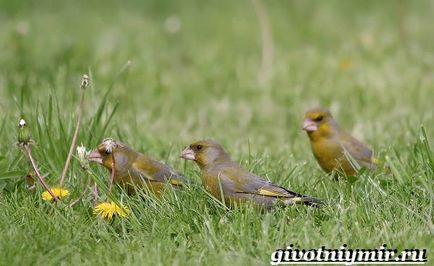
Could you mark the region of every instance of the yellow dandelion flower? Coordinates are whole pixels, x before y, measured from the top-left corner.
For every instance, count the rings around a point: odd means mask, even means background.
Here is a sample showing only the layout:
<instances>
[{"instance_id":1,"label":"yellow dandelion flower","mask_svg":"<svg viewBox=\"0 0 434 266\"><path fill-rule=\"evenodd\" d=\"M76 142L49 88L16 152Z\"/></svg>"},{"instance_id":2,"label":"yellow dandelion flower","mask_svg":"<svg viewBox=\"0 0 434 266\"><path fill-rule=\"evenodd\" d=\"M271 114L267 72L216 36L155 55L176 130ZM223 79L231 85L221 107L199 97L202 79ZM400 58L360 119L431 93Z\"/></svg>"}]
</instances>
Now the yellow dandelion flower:
<instances>
[{"instance_id":1,"label":"yellow dandelion flower","mask_svg":"<svg viewBox=\"0 0 434 266\"><path fill-rule=\"evenodd\" d=\"M95 214L100 216L105 219L109 219L109 220L113 218L113 216L117 215L124 218L128 217L129 209L123 206L121 207L116 204L117 203L111 202L104 202L99 204L94 208L94 212Z\"/></svg>"},{"instance_id":2,"label":"yellow dandelion flower","mask_svg":"<svg viewBox=\"0 0 434 266\"><path fill-rule=\"evenodd\" d=\"M59 200L68 196L69 196L70 192L66 189L62 188L55 187L51 188L51 189L53 193ZM44 191L42 194L42 199L46 201L52 201L53 199L52 195L47 191Z\"/></svg>"}]
</instances>

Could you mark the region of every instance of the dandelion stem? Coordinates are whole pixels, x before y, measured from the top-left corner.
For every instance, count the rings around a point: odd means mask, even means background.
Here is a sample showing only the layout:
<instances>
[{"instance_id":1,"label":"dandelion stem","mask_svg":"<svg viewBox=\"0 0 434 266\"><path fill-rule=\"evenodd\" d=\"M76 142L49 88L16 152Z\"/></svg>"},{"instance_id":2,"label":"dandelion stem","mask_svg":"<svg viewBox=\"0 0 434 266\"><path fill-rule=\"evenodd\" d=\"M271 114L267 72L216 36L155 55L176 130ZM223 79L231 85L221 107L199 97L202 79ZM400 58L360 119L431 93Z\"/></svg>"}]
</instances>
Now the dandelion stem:
<instances>
[{"instance_id":1,"label":"dandelion stem","mask_svg":"<svg viewBox=\"0 0 434 266\"><path fill-rule=\"evenodd\" d=\"M68 168L75 148L79 133L82 117L84 109L84 103L85 89L88 85L87 76L84 76L82 82L81 86L80 101L79 105L77 122L74 134L72 140L71 144L63 170L61 176L59 184L59 187L63 187L63 186Z\"/></svg>"},{"instance_id":2,"label":"dandelion stem","mask_svg":"<svg viewBox=\"0 0 434 266\"><path fill-rule=\"evenodd\" d=\"M58 199L49 186L45 181L45 180L40 173L35 161L32 155L30 146L28 144L24 144L23 146L30 161L33 168L35 172L37 177L44 188L48 192L57 203Z\"/></svg>"}]
</instances>

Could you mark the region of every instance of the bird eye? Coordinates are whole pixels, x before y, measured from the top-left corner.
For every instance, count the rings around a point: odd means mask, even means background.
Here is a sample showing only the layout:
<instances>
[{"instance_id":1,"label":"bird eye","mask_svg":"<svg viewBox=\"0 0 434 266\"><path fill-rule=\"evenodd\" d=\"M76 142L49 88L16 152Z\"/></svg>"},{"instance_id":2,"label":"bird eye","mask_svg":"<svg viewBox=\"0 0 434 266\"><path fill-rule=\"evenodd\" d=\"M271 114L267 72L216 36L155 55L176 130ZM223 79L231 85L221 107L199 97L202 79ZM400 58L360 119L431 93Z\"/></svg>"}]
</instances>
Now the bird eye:
<instances>
[{"instance_id":1,"label":"bird eye","mask_svg":"<svg viewBox=\"0 0 434 266\"><path fill-rule=\"evenodd\" d=\"M109 155L110 153L111 155L111 151L106 149L105 150L105 154Z\"/></svg>"},{"instance_id":2,"label":"bird eye","mask_svg":"<svg viewBox=\"0 0 434 266\"><path fill-rule=\"evenodd\" d=\"M202 145L198 145L196 146L197 150L201 150L202 149Z\"/></svg>"},{"instance_id":3,"label":"bird eye","mask_svg":"<svg viewBox=\"0 0 434 266\"><path fill-rule=\"evenodd\" d=\"M323 116L321 115L317 117L314 119L314 121L319 122L323 120Z\"/></svg>"}]
</instances>

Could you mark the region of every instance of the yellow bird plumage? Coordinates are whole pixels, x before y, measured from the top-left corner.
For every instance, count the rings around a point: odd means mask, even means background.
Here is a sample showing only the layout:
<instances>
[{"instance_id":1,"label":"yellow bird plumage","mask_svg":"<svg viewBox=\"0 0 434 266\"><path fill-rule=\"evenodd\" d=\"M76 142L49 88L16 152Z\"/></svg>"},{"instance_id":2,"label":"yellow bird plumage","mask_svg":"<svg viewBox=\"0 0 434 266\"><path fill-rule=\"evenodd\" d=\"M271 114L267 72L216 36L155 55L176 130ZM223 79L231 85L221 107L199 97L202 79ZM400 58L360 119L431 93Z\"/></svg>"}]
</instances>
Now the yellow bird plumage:
<instances>
[{"instance_id":1,"label":"yellow bird plumage","mask_svg":"<svg viewBox=\"0 0 434 266\"><path fill-rule=\"evenodd\" d=\"M176 187L186 183L186 178L173 170L168 166L154 159L147 155L138 152L132 149L125 144L109 139L105 139L98 147L88 155L88 159L102 165L110 171L112 171L113 165L115 169L114 174L114 182L127 187L129 193L134 192L134 186L142 187L146 185L148 190L159 195L167 182Z\"/></svg>"},{"instance_id":2,"label":"yellow bird plumage","mask_svg":"<svg viewBox=\"0 0 434 266\"><path fill-rule=\"evenodd\" d=\"M348 175L356 175L358 171L361 167L372 169L376 169L376 162L372 150L349 134L340 129L338 125L329 111L321 108L316 108L305 113L303 127L309 137L313 153L320 166L325 172L330 173L334 171Z\"/></svg>"},{"instance_id":3,"label":"yellow bird plumage","mask_svg":"<svg viewBox=\"0 0 434 266\"><path fill-rule=\"evenodd\" d=\"M201 176L202 182L206 190L216 198L223 201L229 205L235 202L252 202L262 207L269 208L280 202L289 205L300 203L308 205L316 205L320 203L320 200L293 192L286 189L251 173L234 162L224 150L222 146L216 142L211 140L201 140L193 143L182 152L181 157L187 160L191 160L195 161L201 170Z\"/></svg>"}]
</instances>

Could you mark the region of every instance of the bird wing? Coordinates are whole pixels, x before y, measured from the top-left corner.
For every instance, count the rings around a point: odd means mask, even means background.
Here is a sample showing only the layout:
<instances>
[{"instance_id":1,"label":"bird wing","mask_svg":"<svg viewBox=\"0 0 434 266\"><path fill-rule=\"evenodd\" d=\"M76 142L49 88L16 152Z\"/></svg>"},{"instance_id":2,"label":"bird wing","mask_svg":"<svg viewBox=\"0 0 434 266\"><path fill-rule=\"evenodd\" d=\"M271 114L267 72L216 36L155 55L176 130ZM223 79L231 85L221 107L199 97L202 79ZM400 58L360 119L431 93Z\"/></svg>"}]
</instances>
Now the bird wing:
<instances>
[{"instance_id":1,"label":"bird wing","mask_svg":"<svg viewBox=\"0 0 434 266\"><path fill-rule=\"evenodd\" d=\"M132 164L131 170L140 176L148 181L153 182L168 182L174 185L181 185L186 182L186 178L180 174L176 172L168 166L160 162L143 155L144 156L139 156L137 160Z\"/></svg>"},{"instance_id":2,"label":"bird wing","mask_svg":"<svg viewBox=\"0 0 434 266\"><path fill-rule=\"evenodd\" d=\"M367 147L367 146L350 135L346 133L344 133L340 138L340 142L341 144L344 148L351 156L354 159L362 166L364 167L371 168L373 167L373 154L372 150Z\"/></svg>"},{"instance_id":3,"label":"bird wing","mask_svg":"<svg viewBox=\"0 0 434 266\"><path fill-rule=\"evenodd\" d=\"M235 164L233 164L229 167L219 167L211 172L208 172L208 175L218 179L217 184L213 185L214 195L224 194L225 199L226 198L237 200L247 199L262 205L268 208L273 206L278 202L282 202L287 205L297 204L316 205L322 204L321 200L300 194L286 189L270 182L260 177L255 175Z\"/></svg>"},{"instance_id":4,"label":"bird wing","mask_svg":"<svg viewBox=\"0 0 434 266\"><path fill-rule=\"evenodd\" d=\"M246 170L238 166L234 167L229 167L222 171L221 177L220 177L222 181L226 181L229 186L229 189L235 193L242 194L247 194L258 195L268 197L278 198L282 198L305 197L302 195L291 191L284 188L253 174Z\"/></svg>"}]
</instances>

